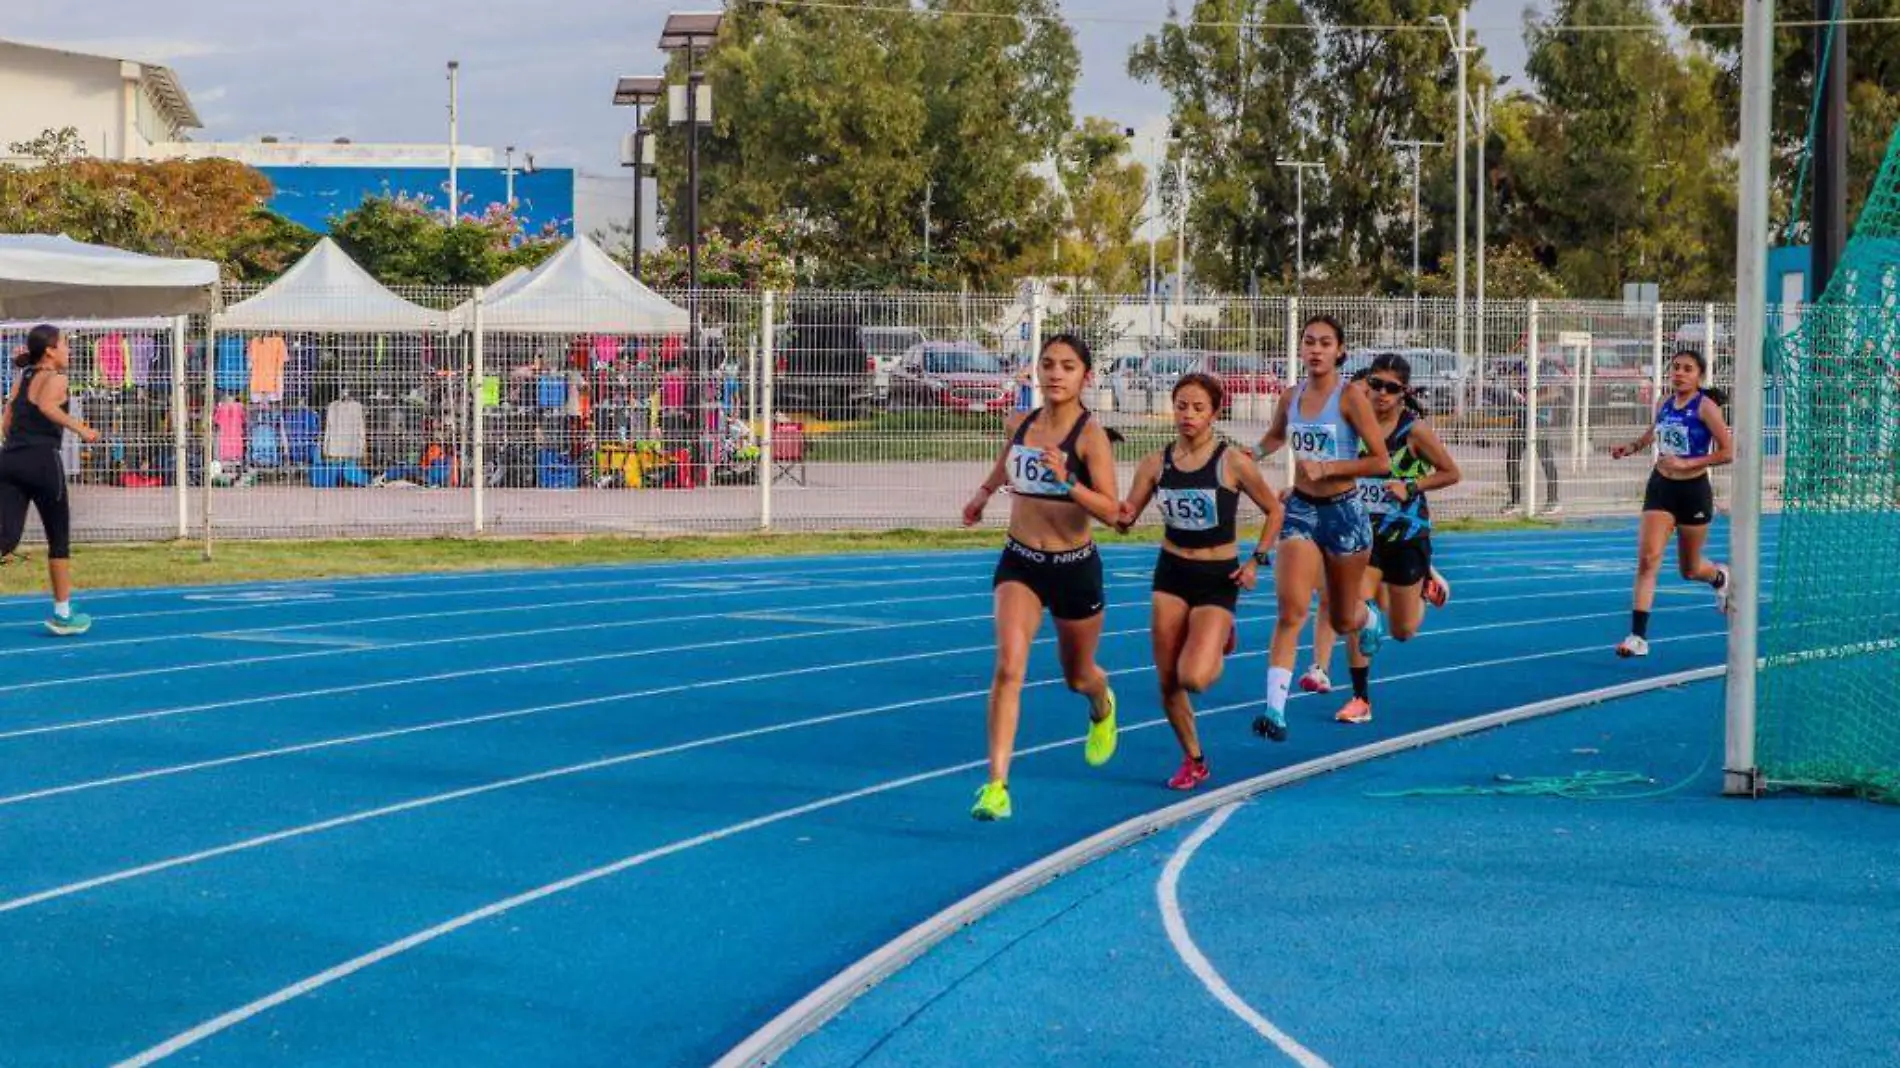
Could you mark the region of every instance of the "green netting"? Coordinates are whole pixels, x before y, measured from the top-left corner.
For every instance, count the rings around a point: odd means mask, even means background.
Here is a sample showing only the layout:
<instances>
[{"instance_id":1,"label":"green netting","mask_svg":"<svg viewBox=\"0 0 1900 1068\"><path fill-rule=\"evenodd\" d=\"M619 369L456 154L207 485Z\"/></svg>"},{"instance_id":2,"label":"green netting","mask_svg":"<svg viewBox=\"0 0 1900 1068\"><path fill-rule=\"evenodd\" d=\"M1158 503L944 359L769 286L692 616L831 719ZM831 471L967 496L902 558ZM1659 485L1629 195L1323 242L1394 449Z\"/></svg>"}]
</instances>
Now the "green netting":
<instances>
[{"instance_id":1,"label":"green netting","mask_svg":"<svg viewBox=\"0 0 1900 1068\"><path fill-rule=\"evenodd\" d=\"M1896 130L1878 177L1829 287L1774 346L1786 435L1785 476L1771 602L1764 612L1757 734L1757 762L1770 783L1849 790L1900 804L1900 130Z\"/></svg>"}]
</instances>

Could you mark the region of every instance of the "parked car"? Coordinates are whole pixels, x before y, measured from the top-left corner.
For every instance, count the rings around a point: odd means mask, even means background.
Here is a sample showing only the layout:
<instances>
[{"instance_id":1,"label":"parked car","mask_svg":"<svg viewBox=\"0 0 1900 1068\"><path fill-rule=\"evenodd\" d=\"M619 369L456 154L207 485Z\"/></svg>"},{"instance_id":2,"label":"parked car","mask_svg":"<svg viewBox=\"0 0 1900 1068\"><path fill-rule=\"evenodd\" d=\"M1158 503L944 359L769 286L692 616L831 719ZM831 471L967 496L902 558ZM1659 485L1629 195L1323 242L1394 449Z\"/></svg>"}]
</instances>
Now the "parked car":
<instances>
[{"instance_id":1,"label":"parked car","mask_svg":"<svg viewBox=\"0 0 1900 1068\"><path fill-rule=\"evenodd\" d=\"M893 368L890 380L890 403L893 408L926 408L976 412L1008 411L1016 405L1016 380L1010 360L968 342L928 342L911 348Z\"/></svg>"},{"instance_id":2,"label":"parked car","mask_svg":"<svg viewBox=\"0 0 1900 1068\"><path fill-rule=\"evenodd\" d=\"M1184 374L1200 369L1204 362L1204 357L1198 353L1176 350L1166 350L1150 354L1143 359L1135 376L1135 387L1145 394L1148 407L1152 411L1158 402L1164 402L1171 395L1174 384Z\"/></svg>"},{"instance_id":3,"label":"parked car","mask_svg":"<svg viewBox=\"0 0 1900 1068\"><path fill-rule=\"evenodd\" d=\"M928 341L922 331L914 327L866 327L862 330L866 349L874 362L874 387L877 398L883 400L888 397L890 372L908 351Z\"/></svg>"},{"instance_id":4,"label":"parked car","mask_svg":"<svg viewBox=\"0 0 1900 1068\"><path fill-rule=\"evenodd\" d=\"M1285 385L1273 368L1271 359L1265 355L1238 353L1210 353L1204 359L1202 369L1217 376L1221 381L1229 396L1278 395Z\"/></svg>"},{"instance_id":5,"label":"parked car","mask_svg":"<svg viewBox=\"0 0 1900 1068\"><path fill-rule=\"evenodd\" d=\"M1384 353L1395 353L1403 357L1411 368L1411 385L1427 406L1437 413L1454 409L1460 391L1466 388L1468 376L1468 360L1449 349L1416 347L1375 347L1352 350L1343 369L1348 374L1354 374L1368 366L1378 356Z\"/></svg>"},{"instance_id":6,"label":"parked car","mask_svg":"<svg viewBox=\"0 0 1900 1068\"><path fill-rule=\"evenodd\" d=\"M1145 357L1139 356L1119 356L1110 362L1103 376L1110 391L1114 410L1123 412L1128 409L1133 391L1137 389L1140 369Z\"/></svg>"},{"instance_id":7,"label":"parked car","mask_svg":"<svg viewBox=\"0 0 1900 1068\"><path fill-rule=\"evenodd\" d=\"M855 418L870 409L875 393L875 365L868 351L856 306L821 300L793 300L789 312L790 323L784 334L775 371L775 406L781 410L803 412L825 419Z\"/></svg>"},{"instance_id":8,"label":"parked car","mask_svg":"<svg viewBox=\"0 0 1900 1068\"><path fill-rule=\"evenodd\" d=\"M1589 399L1593 410L1644 421L1654 402L1654 346L1652 341L1637 339L1595 338L1590 349L1591 361Z\"/></svg>"}]
</instances>

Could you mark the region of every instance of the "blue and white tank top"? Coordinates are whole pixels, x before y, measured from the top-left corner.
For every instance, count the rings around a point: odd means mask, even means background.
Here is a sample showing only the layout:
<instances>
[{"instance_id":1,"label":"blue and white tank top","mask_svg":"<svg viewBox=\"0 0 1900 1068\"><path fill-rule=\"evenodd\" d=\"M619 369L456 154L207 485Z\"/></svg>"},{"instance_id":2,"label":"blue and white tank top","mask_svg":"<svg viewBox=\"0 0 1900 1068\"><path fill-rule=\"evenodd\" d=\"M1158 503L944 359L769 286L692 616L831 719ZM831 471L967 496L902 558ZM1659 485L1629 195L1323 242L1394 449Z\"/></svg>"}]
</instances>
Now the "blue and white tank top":
<instances>
[{"instance_id":1,"label":"blue and white tank top","mask_svg":"<svg viewBox=\"0 0 1900 1068\"><path fill-rule=\"evenodd\" d=\"M1341 412L1341 401L1347 382L1342 380L1330 395L1319 415L1311 419L1304 417L1301 411L1306 381L1299 383L1290 395L1287 413L1288 441L1297 459L1319 461L1350 461L1358 458L1360 450L1359 436Z\"/></svg>"},{"instance_id":2,"label":"blue and white tank top","mask_svg":"<svg viewBox=\"0 0 1900 1068\"><path fill-rule=\"evenodd\" d=\"M1071 494L1057 481L1054 471L1043 461L1043 450L1024 443L1030 426L1042 413L1043 409L1035 409L1020 425L1011 440L1011 445L1005 464L1011 490L1017 495L1055 501L1072 501ZM1079 440L1091 413L1084 409L1071 430L1058 447L1064 456L1070 476L1077 485L1092 486L1089 470L1079 457Z\"/></svg>"},{"instance_id":3,"label":"blue and white tank top","mask_svg":"<svg viewBox=\"0 0 1900 1068\"><path fill-rule=\"evenodd\" d=\"M1713 437L1701 414L1701 407L1706 394L1699 390L1684 407L1677 408L1674 397L1666 398L1658 410L1655 426L1655 437L1660 455L1682 458L1696 458L1708 456L1712 453Z\"/></svg>"}]
</instances>

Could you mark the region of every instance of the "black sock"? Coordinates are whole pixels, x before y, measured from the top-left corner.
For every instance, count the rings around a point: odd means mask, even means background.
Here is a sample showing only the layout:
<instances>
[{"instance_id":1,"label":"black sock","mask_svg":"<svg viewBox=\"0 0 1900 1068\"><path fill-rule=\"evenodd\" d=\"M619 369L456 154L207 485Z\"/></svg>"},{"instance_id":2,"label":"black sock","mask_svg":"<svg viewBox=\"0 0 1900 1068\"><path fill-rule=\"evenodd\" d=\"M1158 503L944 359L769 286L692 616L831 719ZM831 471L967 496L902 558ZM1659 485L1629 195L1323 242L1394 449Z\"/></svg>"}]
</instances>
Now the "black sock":
<instances>
[{"instance_id":1,"label":"black sock","mask_svg":"<svg viewBox=\"0 0 1900 1068\"><path fill-rule=\"evenodd\" d=\"M1632 610L1632 635L1641 638L1646 638L1647 628L1651 612L1642 610Z\"/></svg>"},{"instance_id":2,"label":"black sock","mask_svg":"<svg viewBox=\"0 0 1900 1068\"><path fill-rule=\"evenodd\" d=\"M1710 583L1714 589L1719 591L1725 587L1728 577L1725 571L1717 570L1713 578Z\"/></svg>"},{"instance_id":3,"label":"black sock","mask_svg":"<svg viewBox=\"0 0 1900 1068\"><path fill-rule=\"evenodd\" d=\"M1191 758L1192 762L1198 765L1205 765L1206 761L1205 754L1197 755Z\"/></svg>"},{"instance_id":4,"label":"black sock","mask_svg":"<svg viewBox=\"0 0 1900 1068\"><path fill-rule=\"evenodd\" d=\"M1350 668L1353 694L1356 698L1369 702L1369 686L1370 666L1365 667L1354 667Z\"/></svg>"}]
</instances>

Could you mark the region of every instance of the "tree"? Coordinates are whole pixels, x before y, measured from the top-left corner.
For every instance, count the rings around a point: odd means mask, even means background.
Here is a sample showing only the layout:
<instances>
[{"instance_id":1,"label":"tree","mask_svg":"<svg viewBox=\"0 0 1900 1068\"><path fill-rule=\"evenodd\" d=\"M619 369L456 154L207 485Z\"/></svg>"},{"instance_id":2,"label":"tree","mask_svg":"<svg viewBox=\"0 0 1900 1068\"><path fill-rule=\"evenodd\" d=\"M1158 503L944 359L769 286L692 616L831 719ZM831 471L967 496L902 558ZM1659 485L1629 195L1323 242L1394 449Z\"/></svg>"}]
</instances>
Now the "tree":
<instances>
[{"instance_id":1,"label":"tree","mask_svg":"<svg viewBox=\"0 0 1900 1068\"><path fill-rule=\"evenodd\" d=\"M315 236L264 209L272 187L256 169L227 160L177 160L150 162L115 162L84 158L76 130L49 130L36 139L11 145L13 152L35 159L35 167L0 167L0 231L63 233L77 240L149 254L201 258L219 263L228 275L242 280L276 274L313 243Z\"/></svg>"},{"instance_id":2,"label":"tree","mask_svg":"<svg viewBox=\"0 0 1900 1068\"><path fill-rule=\"evenodd\" d=\"M1496 111L1505 145L1501 167L1512 192L1499 213L1501 236L1522 243L1576 295L1615 297L1624 282L1657 281L1671 294L1689 298L1717 295L1733 286L1734 202L1732 163L1715 96L1716 70L1707 60L1675 52L1645 0L1565 0L1527 23L1528 72L1538 96L1515 96ZM1571 27L1593 25L1654 25L1654 33L1576 33Z\"/></svg>"},{"instance_id":3,"label":"tree","mask_svg":"<svg viewBox=\"0 0 1900 1068\"><path fill-rule=\"evenodd\" d=\"M796 283L795 263L789 251L790 235L784 227L766 227L737 240L716 229L706 232L701 244L700 284L705 288L756 290L790 290ZM646 249L642 257L642 282L653 289L686 289L688 282L687 248L677 245ZM611 223L603 245L621 265L631 268L631 232L628 226Z\"/></svg>"},{"instance_id":4,"label":"tree","mask_svg":"<svg viewBox=\"0 0 1900 1068\"><path fill-rule=\"evenodd\" d=\"M1138 267L1134 236L1146 199L1146 169L1129 158L1127 138L1122 129L1107 119L1089 118L1065 139L1055 165L1063 199L1063 221L1060 225L1055 257L1044 273L1087 279L1099 292L1120 293L1136 290L1143 269Z\"/></svg>"},{"instance_id":5,"label":"tree","mask_svg":"<svg viewBox=\"0 0 1900 1068\"><path fill-rule=\"evenodd\" d=\"M1311 273L1367 274L1390 285L1410 266L1410 165L1388 145L1391 138L1443 140L1456 123L1454 64L1447 37L1414 32L1329 30L1337 26L1415 24L1457 12L1457 0L1195 0L1183 24L1178 5L1170 8L1171 23L1136 47L1129 60L1130 73L1169 92L1178 151L1185 152L1189 173L1189 224L1196 274L1219 289L1248 290L1264 279L1292 282L1296 252L1296 175L1275 163L1286 156L1324 163L1305 177L1305 257ZM1482 61L1472 63L1473 85L1486 78ZM1271 33L1249 29L1261 23L1277 27Z\"/></svg>"},{"instance_id":6,"label":"tree","mask_svg":"<svg viewBox=\"0 0 1900 1068\"><path fill-rule=\"evenodd\" d=\"M366 198L358 207L331 220L331 236L360 266L385 284L474 286L491 284L517 267L535 267L560 247L560 241L548 233L523 241L520 223L505 206L496 205L480 218L463 217L452 224L432 210L426 199L402 196Z\"/></svg>"},{"instance_id":7,"label":"tree","mask_svg":"<svg viewBox=\"0 0 1900 1068\"><path fill-rule=\"evenodd\" d=\"M1055 19L1055 0L926 0L927 18L903 8L786 7L753 0L732 3L719 42L702 62L715 93L714 123L701 136L701 227L742 234L762 219L787 225L804 274L819 284L880 279L916 282L962 280L981 287L1001 282L1008 265L1053 234L1051 189L1031 168L1054 154L1070 124L1068 104L1078 62L1070 31ZM686 139L683 127L660 126L661 201L673 244L686 244ZM922 270L927 200L933 272Z\"/></svg>"},{"instance_id":8,"label":"tree","mask_svg":"<svg viewBox=\"0 0 1900 1068\"><path fill-rule=\"evenodd\" d=\"M1843 6L1843 14L1861 21L1845 27L1848 75L1848 223L1852 222L1872 185L1891 133L1900 122L1900 0L1857 0ZM1826 28L1778 26L1775 34L1771 150L1776 156L1770 175L1779 218L1803 220L1795 236L1805 241L1809 204L1791 205L1807 134L1815 89L1815 40ZM1742 5L1740 0L1668 0L1667 8L1679 22L1698 26L1692 38L1719 67L1718 100L1731 141L1738 139ZM1780 22L1813 20L1814 12L1809 4L1782 8ZM1778 240L1787 228L1784 220L1773 236Z\"/></svg>"}]
</instances>

